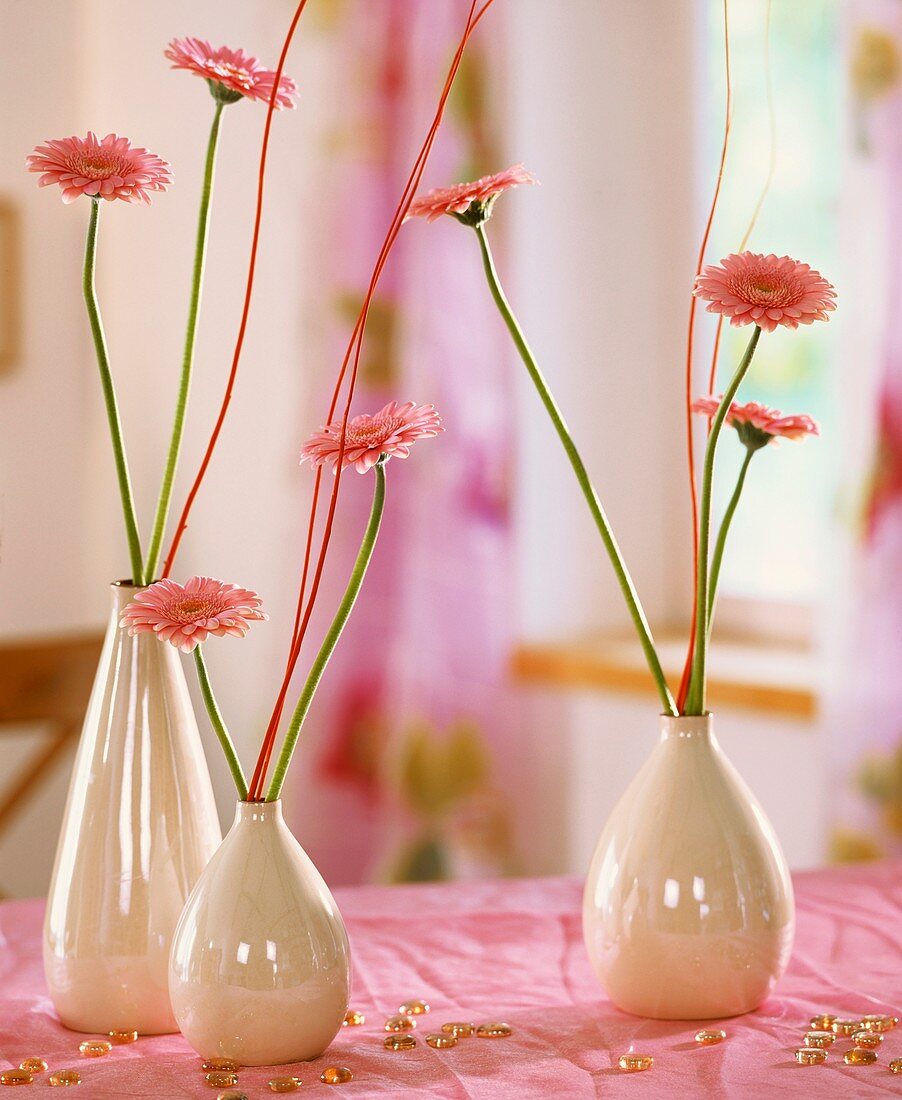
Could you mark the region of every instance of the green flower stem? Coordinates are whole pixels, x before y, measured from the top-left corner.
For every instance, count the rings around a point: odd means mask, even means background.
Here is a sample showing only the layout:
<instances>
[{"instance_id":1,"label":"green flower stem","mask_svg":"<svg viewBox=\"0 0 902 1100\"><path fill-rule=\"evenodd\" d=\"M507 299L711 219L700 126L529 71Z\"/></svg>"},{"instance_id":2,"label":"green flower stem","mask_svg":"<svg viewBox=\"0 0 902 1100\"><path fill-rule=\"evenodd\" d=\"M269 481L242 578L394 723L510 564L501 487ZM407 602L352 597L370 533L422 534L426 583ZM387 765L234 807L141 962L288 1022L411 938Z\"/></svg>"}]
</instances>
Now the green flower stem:
<instances>
[{"instance_id":1,"label":"green flower stem","mask_svg":"<svg viewBox=\"0 0 902 1100\"><path fill-rule=\"evenodd\" d=\"M336 614L309 673L288 728L267 795L267 802L279 799L286 774L303 724L322 676L354 606L373 553L383 514L385 497L385 470L383 457L375 467L375 489L370 516L350 578Z\"/></svg>"},{"instance_id":2,"label":"green flower stem","mask_svg":"<svg viewBox=\"0 0 902 1100\"><path fill-rule=\"evenodd\" d=\"M676 715L677 710L656 651L652 635L637 593L608 520L570 433L505 296L496 270L484 226L480 223L475 229L481 247L484 269L493 298L555 428L570 462L606 549L637 632L650 670L660 696L664 712L669 715Z\"/></svg>"},{"instance_id":3,"label":"green flower stem","mask_svg":"<svg viewBox=\"0 0 902 1100\"><path fill-rule=\"evenodd\" d=\"M748 447L740 470L735 488L722 519L712 558L708 587L707 614L707 626L709 638L712 625L718 585L725 545L731 524L743 490L748 470L756 448Z\"/></svg>"},{"instance_id":4,"label":"green flower stem","mask_svg":"<svg viewBox=\"0 0 902 1100\"><path fill-rule=\"evenodd\" d=\"M217 151L224 103L217 101L208 142L198 221L190 300L179 387L170 445L157 505L145 570L148 583L154 579L158 568L171 501L173 484L178 465L184 429L185 415L190 392L196 341L197 324L200 307L209 228L211 217L211 201Z\"/></svg>"},{"instance_id":5,"label":"green flower stem","mask_svg":"<svg viewBox=\"0 0 902 1100\"><path fill-rule=\"evenodd\" d=\"M699 515L698 573L696 589L696 623L693 666L684 713L690 715L702 715L706 713L706 664L709 629L708 617L709 605L709 561L712 491L716 448L727 412L751 364L761 333L760 327L756 325L746 350L712 421L708 436L705 453Z\"/></svg>"},{"instance_id":6,"label":"green flower stem","mask_svg":"<svg viewBox=\"0 0 902 1100\"><path fill-rule=\"evenodd\" d=\"M90 201L91 210L87 235L83 275L83 292L93 337L113 448L131 563L132 581L137 587L145 584L140 539L117 399L111 372L107 345L97 297L95 281L98 225L101 199L93 197Z\"/></svg>"},{"instance_id":7,"label":"green flower stem","mask_svg":"<svg viewBox=\"0 0 902 1100\"><path fill-rule=\"evenodd\" d=\"M212 690L201 644L194 649L195 665L204 702L212 725L222 747L238 793L239 800L243 801L247 799L248 792L247 781L235 748L223 719Z\"/></svg>"}]
</instances>

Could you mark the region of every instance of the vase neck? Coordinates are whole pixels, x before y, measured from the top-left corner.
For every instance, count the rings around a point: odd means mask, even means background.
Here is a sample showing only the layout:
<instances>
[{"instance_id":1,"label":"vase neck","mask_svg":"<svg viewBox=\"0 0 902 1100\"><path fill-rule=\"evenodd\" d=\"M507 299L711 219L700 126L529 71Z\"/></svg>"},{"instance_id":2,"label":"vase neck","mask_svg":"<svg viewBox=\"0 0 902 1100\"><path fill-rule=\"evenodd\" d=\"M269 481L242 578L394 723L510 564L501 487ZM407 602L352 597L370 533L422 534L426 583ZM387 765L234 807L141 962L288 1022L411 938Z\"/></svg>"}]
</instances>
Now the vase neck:
<instances>
[{"instance_id":1,"label":"vase neck","mask_svg":"<svg viewBox=\"0 0 902 1100\"><path fill-rule=\"evenodd\" d=\"M282 799L273 801L261 802L238 801L236 808L234 826L250 824L261 824L280 825L284 823L282 808Z\"/></svg>"},{"instance_id":2,"label":"vase neck","mask_svg":"<svg viewBox=\"0 0 902 1100\"><path fill-rule=\"evenodd\" d=\"M674 717L661 715L661 741L684 741L707 742L713 740L713 717L710 713L702 716L682 716Z\"/></svg>"},{"instance_id":3,"label":"vase neck","mask_svg":"<svg viewBox=\"0 0 902 1100\"><path fill-rule=\"evenodd\" d=\"M113 582L110 586L111 609L113 614L119 615L124 609L134 598L137 593L144 590L141 586L136 586L127 580Z\"/></svg>"}]
</instances>

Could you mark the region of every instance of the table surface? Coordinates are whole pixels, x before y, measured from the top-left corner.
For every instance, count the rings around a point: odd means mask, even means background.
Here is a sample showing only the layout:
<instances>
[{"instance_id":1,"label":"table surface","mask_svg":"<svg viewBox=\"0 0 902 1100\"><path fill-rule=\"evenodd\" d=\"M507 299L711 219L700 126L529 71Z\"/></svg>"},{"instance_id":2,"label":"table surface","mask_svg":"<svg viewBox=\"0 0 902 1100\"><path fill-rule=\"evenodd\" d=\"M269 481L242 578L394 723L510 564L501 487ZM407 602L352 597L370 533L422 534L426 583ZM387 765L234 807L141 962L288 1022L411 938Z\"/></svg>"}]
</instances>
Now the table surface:
<instances>
[{"instance_id":1,"label":"table surface","mask_svg":"<svg viewBox=\"0 0 902 1100\"><path fill-rule=\"evenodd\" d=\"M618 1096L755 1097L856 1097L902 1094L902 1075L891 1075L886 1063L902 1054L902 1025L887 1035L875 1067L846 1067L835 1052L824 1066L801 1067L791 1057L812 1014L825 1011L845 1016L887 1012L902 1017L902 863L797 874L798 925L791 967L772 997L754 1014L723 1022L729 1038L717 1047L696 1047L692 1023L648 1021L623 1014L605 1000L590 970L580 937L580 884L573 878L397 887L368 886L335 891L350 932L355 965L352 1006L366 1013L366 1025L343 1030L323 1059L293 1068L304 1084L298 1095L525 1098ZM94 1061L78 1056L79 1036L58 1024L44 986L40 957L41 902L25 901L0 904L0 1060L16 1066L25 1056L43 1056L53 1068L75 1067L83 1074L77 1098L210 1097L216 1094L203 1080L199 1060L180 1036L145 1038ZM413 1052L393 1053L382 1049L384 1019L409 998L424 998L432 1007L417 1033L451 1020L505 1020L515 1029L511 1039L462 1039L453 1050L433 1050L421 1042ZM240 1087L252 1099L272 1095L265 1083L280 1070L248 1069L240 1074ZM631 1050L655 1056L653 1070L628 1076L616 1069L618 1055ZM335 1064L350 1067L356 1080L336 1089L319 1083L321 1069Z\"/></svg>"}]
</instances>

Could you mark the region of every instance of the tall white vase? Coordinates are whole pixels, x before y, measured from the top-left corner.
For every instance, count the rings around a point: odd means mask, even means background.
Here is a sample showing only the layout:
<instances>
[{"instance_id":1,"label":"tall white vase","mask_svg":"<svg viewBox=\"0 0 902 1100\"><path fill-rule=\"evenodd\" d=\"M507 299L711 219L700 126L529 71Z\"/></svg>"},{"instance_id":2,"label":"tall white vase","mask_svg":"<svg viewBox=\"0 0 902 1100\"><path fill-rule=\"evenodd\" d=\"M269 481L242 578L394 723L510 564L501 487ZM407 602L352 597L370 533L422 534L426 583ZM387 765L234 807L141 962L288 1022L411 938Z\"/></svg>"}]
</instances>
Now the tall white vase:
<instances>
[{"instance_id":1,"label":"tall white vase","mask_svg":"<svg viewBox=\"0 0 902 1100\"><path fill-rule=\"evenodd\" d=\"M739 1015L755 1009L770 993L787 966L794 933L793 891L786 862L775 833L753 795L724 755L714 735L711 717L661 718L661 740L608 819L593 859L584 892L583 923L586 948L601 983L613 1003L627 1012L652 1018L699 1020Z\"/></svg>"},{"instance_id":2,"label":"tall white vase","mask_svg":"<svg viewBox=\"0 0 902 1100\"><path fill-rule=\"evenodd\" d=\"M203 1057L228 1057L246 1066L286 1064L319 1057L340 1030L349 1002L349 946L344 924L327 886L284 822L280 800L275 802L239 802L233 827L201 877L184 910L175 935L170 962L170 993L178 1025L191 1046Z\"/></svg>"},{"instance_id":3,"label":"tall white vase","mask_svg":"<svg viewBox=\"0 0 902 1100\"><path fill-rule=\"evenodd\" d=\"M138 590L126 584L114 584L107 632L73 770L49 894L44 930L45 974L53 1003L64 1025L75 1030L95 1033L124 1028L150 1035L177 1031L168 996L167 967L172 937L183 905L222 837L210 780L178 651L148 633L132 638L118 625L122 610Z\"/></svg>"}]
</instances>

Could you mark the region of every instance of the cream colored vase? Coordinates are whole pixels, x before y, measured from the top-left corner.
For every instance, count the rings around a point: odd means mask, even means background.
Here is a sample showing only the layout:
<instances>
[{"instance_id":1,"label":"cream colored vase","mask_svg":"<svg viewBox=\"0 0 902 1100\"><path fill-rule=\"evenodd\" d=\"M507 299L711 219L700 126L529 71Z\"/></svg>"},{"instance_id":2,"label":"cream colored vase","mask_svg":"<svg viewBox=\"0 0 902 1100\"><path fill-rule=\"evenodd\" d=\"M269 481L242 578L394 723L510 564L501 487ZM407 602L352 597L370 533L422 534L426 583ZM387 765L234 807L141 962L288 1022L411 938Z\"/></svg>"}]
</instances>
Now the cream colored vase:
<instances>
[{"instance_id":1,"label":"cream colored vase","mask_svg":"<svg viewBox=\"0 0 902 1100\"><path fill-rule=\"evenodd\" d=\"M697 1020L734 1016L754 1010L768 996L787 966L794 933L794 905L791 881L780 845L760 806L720 749L709 717L662 718L661 740L614 810L603 831L586 882L583 910L584 938L592 964L608 996L619 1008L636 1015L662 1019Z\"/></svg>"},{"instance_id":2,"label":"cream colored vase","mask_svg":"<svg viewBox=\"0 0 902 1100\"><path fill-rule=\"evenodd\" d=\"M74 766L49 894L44 931L45 974L53 1003L64 1025L75 1030L96 1033L128 1028L147 1035L177 1031L168 996L167 967L173 933L184 903L220 841L221 831L201 742L178 652L149 634L131 638L119 625L120 612L138 590L125 584L112 585L112 611Z\"/></svg>"},{"instance_id":3,"label":"cream colored vase","mask_svg":"<svg viewBox=\"0 0 902 1100\"><path fill-rule=\"evenodd\" d=\"M326 884L284 822L281 801L252 803L239 801L233 827L201 877L182 914L173 943L169 977L171 999L179 1027L191 1046L203 1057L227 1057L247 1066L284 1064L317 1058L329 1045L342 1026L349 999L349 945L343 921Z\"/></svg>"}]
</instances>

